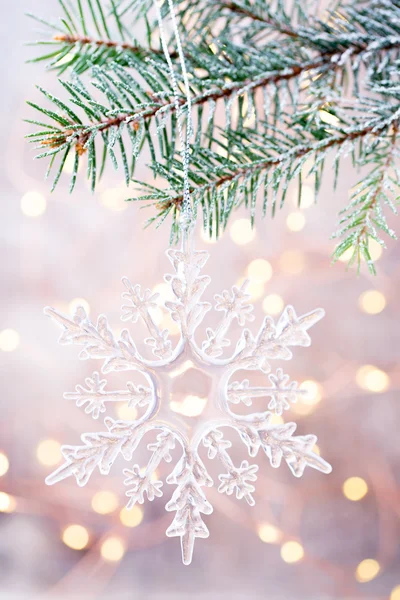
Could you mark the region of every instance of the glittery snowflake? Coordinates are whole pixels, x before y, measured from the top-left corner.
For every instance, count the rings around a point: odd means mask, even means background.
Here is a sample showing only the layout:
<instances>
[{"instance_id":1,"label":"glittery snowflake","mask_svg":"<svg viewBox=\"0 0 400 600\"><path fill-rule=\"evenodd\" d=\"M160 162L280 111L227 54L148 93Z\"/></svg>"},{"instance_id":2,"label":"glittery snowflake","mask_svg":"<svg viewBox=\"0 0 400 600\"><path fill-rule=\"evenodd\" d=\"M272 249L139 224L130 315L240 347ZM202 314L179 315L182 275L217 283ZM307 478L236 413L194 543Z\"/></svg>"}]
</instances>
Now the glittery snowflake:
<instances>
[{"instance_id":1,"label":"glittery snowflake","mask_svg":"<svg viewBox=\"0 0 400 600\"><path fill-rule=\"evenodd\" d=\"M125 288L122 320L136 323L141 319L150 333L145 342L155 357L150 359L140 355L128 330L123 330L117 340L104 316L99 316L96 323L91 321L83 307L78 307L71 319L47 307L44 312L63 327L59 343L81 345L80 359L103 359L102 374L118 371L140 371L148 384L139 386L128 381L126 389L115 391L107 390L107 381L96 372L73 392L64 394L95 419L105 412L109 402L124 402L140 411L136 420L116 420L110 417L104 419L106 431L84 434L79 446L62 446L63 464L46 479L50 485L73 475L80 486L85 486L96 467L104 475L108 474L118 456L131 461L135 450L149 432L156 430L157 435L147 447L151 454L145 469L134 463L124 470L128 510L138 502L151 501L163 495L163 482L157 479L156 470L162 461L170 463L178 448L180 457L166 479L167 483L176 486L165 508L175 514L166 536L181 538L182 557L185 564L191 563L195 538L208 538L209 532L202 515L209 515L213 510L204 490L214 484L200 455L201 446L205 447L209 459L219 459L224 472L219 475L219 492L238 497L253 506L258 466L244 459L237 467L230 456L231 441L223 437L227 427L237 433L252 459L262 449L273 467L279 467L283 460L295 476L300 477L307 465L325 473L331 472L331 466L313 451L317 438L313 435L295 435L296 423L276 424L272 422L273 412L279 415L297 400L303 391L279 368L273 373L269 361L292 359L292 346L309 346L311 341L307 330L324 316L323 310L319 309L298 317L293 307L287 306L276 323L268 315L255 335L245 326L254 320L253 309L246 291L248 282L215 296L215 309L222 314L218 327L206 329L206 339L199 345L194 335L212 305L201 299L211 279L201 272L209 256L207 252L194 250L191 232L184 234L181 248L166 250L175 272L164 277L172 290L174 299L163 304L180 329L179 341L173 345L167 329L160 329L152 315L160 300L159 295L123 279ZM185 419L171 408L172 380L189 365L208 374L211 381L211 390L197 419ZM248 379L237 381L232 379L236 371L261 371L266 381L266 386L252 387ZM230 357L225 357L230 342L227 331L235 320L243 330ZM255 398L266 399L266 412L245 412ZM184 403L196 402L196 397L188 396Z\"/></svg>"}]
</instances>

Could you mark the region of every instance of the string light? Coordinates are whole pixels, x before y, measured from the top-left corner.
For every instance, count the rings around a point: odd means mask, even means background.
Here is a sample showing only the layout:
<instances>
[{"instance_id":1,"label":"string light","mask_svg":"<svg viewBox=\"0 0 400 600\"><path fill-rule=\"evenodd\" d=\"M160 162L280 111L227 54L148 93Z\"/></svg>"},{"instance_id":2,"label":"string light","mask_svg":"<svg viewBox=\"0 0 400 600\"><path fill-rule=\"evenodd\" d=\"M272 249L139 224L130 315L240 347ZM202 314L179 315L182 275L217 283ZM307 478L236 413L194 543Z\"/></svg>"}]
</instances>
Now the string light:
<instances>
[{"instance_id":1,"label":"string light","mask_svg":"<svg viewBox=\"0 0 400 600\"><path fill-rule=\"evenodd\" d=\"M367 582L373 579L379 574L380 570L380 564L374 559L366 559L359 563L357 567L355 575L357 582Z\"/></svg>"},{"instance_id":2,"label":"string light","mask_svg":"<svg viewBox=\"0 0 400 600\"><path fill-rule=\"evenodd\" d=\"M106 490L102 490L94 494L91 503L92 508L96 513L101 514L108 514L113 512L117 509L119 502L118 498L114 492Z\"/></svg>"},{"instance_id":3,"label":"string light","mask_svg":"<svg viewBox=\"0 0 400 600\"><path fill-rule=\"evenodd\" d=\"M288 541L284 543L281 547L281 552L280 550L281 558L287 563L294 563L300 561L304 556L304 550L302 546L299 542L292 540L293 541Z\"/></svg>"},{"instance_id":4,"label":"string light","mask_svg":"<svg viewBox=\"0 0 400 600\"><path fill-rule=\"evenodd\" d=\"M296 212L292 212L287 216L286 223L288 229L294 232L296 232L300 231L304 228L306 221L305 217L302 212L298 211L294 211Z\"/></svg>"},{"instance_id":5,"label":"string light","mask_svg":"<svg viewBox=\"0 0 400 600\"><path fill-rule=\"evenodd\" d=\"M0 350L7 352L11 352L15 350L19 345L20 341L20 337L17 331L11 328L7 328L0 332Z\"/></svg>"},{"instance_id":6,"label":"string light","mask_svg":"<svg viewBox=\"0 0 400 600\"><path fill-rule=\"evenodd\" d=\"M133 528L138 526L142 522L143 518L143 510L139 506L135 505L129 511L125 506L120 512L119 516L122 524L127 527Z\"/></svg>"},{"instance_id":7,"label":"string light","mask_svg":"<svg viewBox=\"0 0 400 600\"><path fill-rule=\"evenodd\" d=\"M8 458L5 453L1 452L0 453L0 477L5 475L7 472L9 468L9 462Z\"/></svg>"},{"instance_id":8,"label":"string light","mask_svg":"<svg viewBox=\"0 0 400 600\"><path fill-rule=\"evenodd\" d=\"M283 252L279 260L279 264L282 271L289 274L294 275L300 274L304 270L305 264L305 259L303 253L296 250L288 250Z\"/></svg>"},{"instance_id":9,"label":"string light","mask_svg":"<svg viewBox=\"0 0 400 600\"><path fill-rule=\"evenodd\" d=\"M275 543L279 543L282 537L282 533L280 529L268 523L263 523L259 525L257 530L259 538L265 543L273 544Z\"/></svg>"},{"instance_id":10,"label":"string light","mask_svg":"<svg viewBox=\"0 0 400 600\"><path fill-rule=\"evenodd\" d=\"M16 501L14 497L9 494L5 492L0 492L0 512L6 513L10 513L14 511L16 507Z\"/></svg>"},{"instance_id":11,"label":"string light","mask_svg":"<svg viewBox=\"0 0 400 600\"><path fill-rule=\"evenodd\" d=\"M116 562L120 561L123 557L125 553L125 545L122 539L117 537L108 537L102 544L100 550L101 555L103 559L109 562Z\"/></svg>"},{"instance_id":12,"label":"string light","mask_svg":"<svg viewBox=\"0 0 400 600\"><path fill-rule=\"evenodd\" d=\"M400 600L400 585L397 585L392 591L390 596L390 600Z\"/></svg>"},{"instance_id":13,"label":"string light","mask_svg":"<svg viewBox=\"0 0 400 600\"><path fill-rule=\"evenodd\" d=\"M367 290L360 295L359 300L359 307L365 312L372 315L377 314L383 311L386 305L386 299L383 293L377 290Z\"/></svg>"},{"instance_id":14,"label":"string light","mask_svg":"<svg viewBox=\"0 0 400 600\"><path fill-rule=\"evenodd\" d=\"M78 307L78 306L82 306L88 315L90 311L90 306L86 299L77 297L79 298L74 298L69 304L69 312L74 313Z\"/></svg>"},{"instance_id":15,"label":"string light","mask_svg":"<svg viewBox=\"0 0 400 600\"><path fill-rule=\"evenodd\" d=\"M57 465L62 457L61 454L61 446L59 442L53 439L47 439L41 441L38 446L36 451L36 455L38 460L42 465L47 466L53 466Z\"/></svg>"},{"instance_id":16,"label":"string light","mask_svg":"<svg viewBox=\"0 0 400 600\"><path fill-rule=\"evenodd\" d=\"M345 480L342 487L343 493L346 498L352 501L358 501L362 499L366 495L368 491L368 486L364 479L360 477L354 476Z\"/></svg>"},{"instance_id":17,"label":"string light","mask_svg":"<svg viewBox=\"0 0 400 600\"><path fill-rule=\"evenodd\" d=\"M238 245L244 245L249 243L255 239L256 233L255 229L251 227L250 219L236 219L232 224L230 228L230 234L232 241Z\"/></svg>"},{"instance_id":18,"label":"string light","mask_svg":"<svg viewBox=\"0 0 400 600\"><path fill-rule=\"evenodd\" d=\"M47 203L45 197L40 193L36 191L29 191L22 196L20 206L23 214L28 217L38 217L42 215L46 210Z\"/></svg>"},{"instance_id":19,"label":"string light","mask_svg":"<svg viewBox=\"0 0 400 600\"><path fill-rule=\"evenodd\" d=\"M259 258L250 262L247 268L247 274L250 279L258 282L265 283L271 279L273 272L272 266L266 259Z\"/></svg>"},{"instance_id":20,"label":"string light","mask_svg":"<svg viewBox=\"0 0 400 600\"><path fill-rule=\"evenodd\" d=\"M358 369L356 375L356 381L359 386L360 387L365 390L376 393L381 393L387 390L390 382L389 377L385 372L378 368L373 365L364 365Z\"/></svg>"},{"instance_id":21,"label":"string light","mask_svg":"<svg viewBox=\"0 0 400 600\"><path fill-rule=\"evenodd\" d=\"M277 294L270 294L265 297L262 306L265 313L272 315L277 315L283 310L284 306L284 302L281 296Z\"/></svg>"},{"instance_id":22,"label":"string light","mask_svg":"<svg viewBox=\"0 0 400 600\"><path fill-rule=\"evenodd\" d=\"M61 536L63 543L72 549L77 550L81 550L88 546L89 539L89 535L88 530L84 527L77 524L73 524L66 527L63 531Z\"/></svg>"}]
</instances>

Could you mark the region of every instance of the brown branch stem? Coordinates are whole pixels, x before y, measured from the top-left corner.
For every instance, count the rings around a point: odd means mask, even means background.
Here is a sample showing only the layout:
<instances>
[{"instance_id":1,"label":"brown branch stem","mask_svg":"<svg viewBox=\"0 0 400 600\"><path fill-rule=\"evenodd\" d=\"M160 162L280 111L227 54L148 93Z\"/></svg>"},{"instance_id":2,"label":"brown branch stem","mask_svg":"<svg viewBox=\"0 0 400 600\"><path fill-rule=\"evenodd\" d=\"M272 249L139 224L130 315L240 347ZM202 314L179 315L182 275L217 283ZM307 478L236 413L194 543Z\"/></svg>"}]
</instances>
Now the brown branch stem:
<instances>
[{"instance_id":1,"label":"brown branch stem","mask_svg":"<svg viewBox=\"0 0 400 600\"><path fill-rule=\"evenodd\" d=\"M134 54L144 54L148 53L155 54L162 56L164 55L163 50L151 47L147 48L138 45L134 45L126 42L106 39L95 39L88 36L71 35L63 34L58 34L53 37L54 41L59 41L73 46L77 44L84 45L92 45L100 47L115 48L119 48L130 51ZM172 58L177 58L177 53L175 50L170 52Z\"/></svg>"}]
</instances>

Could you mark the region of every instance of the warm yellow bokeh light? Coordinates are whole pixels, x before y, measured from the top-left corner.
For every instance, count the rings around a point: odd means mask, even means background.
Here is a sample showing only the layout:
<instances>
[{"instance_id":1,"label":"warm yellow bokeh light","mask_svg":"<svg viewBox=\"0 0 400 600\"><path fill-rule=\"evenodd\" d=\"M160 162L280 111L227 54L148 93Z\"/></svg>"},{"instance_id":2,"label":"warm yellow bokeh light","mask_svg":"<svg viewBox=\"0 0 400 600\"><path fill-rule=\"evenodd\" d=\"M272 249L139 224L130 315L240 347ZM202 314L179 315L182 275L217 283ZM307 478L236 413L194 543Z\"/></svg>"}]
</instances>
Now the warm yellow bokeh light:
<instances>
[{"instance_id":1,"label":"warm yellow bokeh light","mask_svg":"<svg viewBox=\"0 0 400 600\"><path fill-rule=\"evenodd\" d=\"M272 266L267 260L260 258L252 260L247 268L247 274L250 280L261 283L265 283L271 279L273 272Z\"/></svg>"},{"instance_id":2,"label":"warm yellow bokeh light","mask_svg":"<svg viewBox=\"0 0 400 600\"><path fill-rule=\"evenodd\" d=\"M310 414L315 411L317 406L322 398L322 386L317 382L313 380L304 380L299 387L303 392L296 403L292 407L293 412L301 416L305 416Z\"/></svg>"},{"instance_id":3,"label":"warm yellow bokeh light","mask_svg":"<svg viewBox=\"0 0 400 600\"><path fill-rule=\"evenodd\" d=\"M102 490L94 494L91 504L93 510L100 514L107 514L111 513L117 509L119 502L117 495L114 492L106 490Z\"/></svg>"},{"instance_id":4,"label":"warm yellow bokeh light","mask_svg":"<svg viewBox=\"0 0 400 600\"><path fill-rule=\"evenodd\" d=\"M16 506L16 501L14 497L9 494L5 492L0 492L0 512L9 513L13 512L15 510Z\"/></svg>"},{"instance_id":5,"label":"warm yellow bokeh light","mask_svg":"<svg viewBox=\"0 0 400 600\"><path fill-rule=\"evenodd\" d=\"M314 204L315 200L315 195L314 191L312 187L308 185L303 185L301 189L301 194L300 203L299 205L298 190L292 194L292 203L293 205L302 209L306 209L310 207ZM302 171L305 177L312 166L311 163L308 167L308 164L304 170L304 166Z\"/></svg>"},{"instance_id":6,"label":"warm yellow bokeh light","mask_svg":"<svg viewBox=\"0 0 400 600\"><path fill-rule=\"evenodd\" d=\"M381 393L387 390L389 386L390 381L389 376L385 372L373 365L364 365L358 369L356 375L356 381L359 386L360 387L365 390L377 393Z\"/></svg>"},{"instance_id":7,"label":"warm yellow bokeh light","mask_svg":"<svg viewBox=\"0 0 400 600\"><path fill-rule=\"evenodd\" d=\"M367 290L360 295L359 300L359 307L365 312L372 315L377 314L383 311L386 305L386 299L383 293L377 290Z\"/></svg>"},{"instance_id":8,"label":"warm yellow bokeh light","mask_svg":"<svg viewBox=\"0 0 400 600\"><path fill-rule=\"evenodd\" d=\"M357 567L355 575L357 581L362 582L367 582L373 579L379 574L380 570L380 566L378 562L374 559L366 559L359 563Z\"/></svg>"},{"instance_id":9,"label":"warm yellow bokeh light","mask_svg":"<svg viewBox=\"0 0 400 600\"><path fill-rule=\"evenodd\" d=\"M319 456L321 455L320 449L318 445L316 444L315 444L312 450L313 452Z\"/></svg>"},{"instance_id":10,"label":"warm yellow bokeh light","mask_svg":"<svg viewBox=\"0 0 400 600\"><path fill-rule=\"evenodd\" d=\"M400 600L400 585L397 585L392 591L390 596L390 600Z\"/></svg>"},{"instance_id":11,"label":"warm yellow bokeh light","mask_svg":"<svg viewBox=\"0 0 400 600\"><path fill-rule=\"evenodd\" d=\"M338 260L341 262L345 263L349 262L352 257L354 252L353 248L348 248L339 258Z\"/></svg>"},{"instance_id":12,"label":"warm yellow bokeh light","mask_svg":"<svg viewBox=\"0 0 400 600\"><path fill-rule=\"evenodd\" d=\"M11 352L15 350L19 345L20 341L20 337L17 331L8 327L0 332L0 350L7 352Z\"/></svg>"},{"instance_id":13,"label":"warm yellow bokeh light","mask_svg":"<svg viewBox=\"0 0 400 600\"><path fill-rule=\"evenodd\" d=\"M40 192L33 191L29 191L22 196L21 201L21 210L24 215L30 217L39 217L45 212L47 204L46 199Z\"/></svg>"},{"instance_id":14,"label":"warm yellow bokeh light","mask_svg":"<svg viewBox=\"0 0 400 600\"><path fill-rule=\"evenodd\" d=\"M304 550L302 546L299 542L292 540L294 541L288 541L283 544L281 548L281 558L287 563L294 563L300 561L304 556Z\"/></svg>"},{"instance_id":15,"label":"warm yellow bokeh light","mask_svg":"<svg viewBox=\"0 0 400 600\"><path fill-rule=\"evenodd\" d=\"M74 313L79 306L83 307L87 314L89 314L90 310L90 306L86 299L78 297L71 300L68 306L70 313Z\"/></svg>"},{"instance_id":16,"label":"warm yellow bokeh light","mask_svg":"<svg viewBox=\"0 0 400 600\"><path fill-rule=\"evenodd\" d=\"M272 315L277 315L283 310L284 306L284 302L281 296L277 294L271 294L267 295L263 301L262 306L265 313Z\"/></svg>"},{"instance_id":17,"label":"warm yellow bokeh light","mask_svg":"<svg viewBox=\"0 0 400 600\"><path fill-rule=\"evenodd\" d=\"M284 420L282 416L281 415L277 415L274 413L273 413L270 419L270 424L277 425L279 425L284 424Z\"/></svg>"},{"instance_id":18,"label":"warm yellow bokeh light","mask_svg":"<svg viewBox=\"0 0 400 600\"><path fill-rule=\"evenodd\" d=\"M103 191L100 196L100 200L102 205L109 210L117 212L125 210L129 204L126 201L127 196L127 192L119 188L111 188Z\"/></svg>"},{"instance_id":19,"label":"warm yellow bokeh light","mask_svg":"<svg viewBox=\"0 0 400 600\"><path fill-rule=\"evenodd\" d=\"M203 242L209 244L214 244L218 241L217 240L214 233L212 236L211 238L209 234L209 229L205 230L202 228L200 232L200 236Z\"/></svg>"},{"instance_id":20,"label":"warm yellow bokeh light","mask_svg":"<svg viewBox=\"0 0 400 600\"><path fill-rule=\"evenodd\" d=\"M207 398L197 396L193 395L187 395L182 402L174 401L170 401L170 407L174 412L190 417L195 417L200 415L203 411L205 407L207 402Z\"/></svg>"},{"instance_id":21,"label":"warm yellow bokeh light","mask_svg":"<svg viewBox=\"0 0 400 600\"><path fill-rule=\"evenodd\" d=\"M143 510L139 506L135 505L129 511L125 506L120 512L120 519L121 523L127 527L133 528L138 526L142 522L143 518Z\"/></svg>"},{"instance_id":22,"label":"warm yellow bokeh light","mask_svg":"<svg viewBox=\"0 0 400 600\"><path fill-rule=\"evenodd\" d=\"M304 270L305 266L305 258L302 252L295 250L288 250L283 252L279 260L279 265L283 272L289 274L293 275L300 274Z\"/></svg>"},{"instance_id":23,"label":"warm yellow bokeh light","mask_svg":"<svg viewBox=\"0 0 400 600\"><path fill-rule=\"evenodd\" d=\"M282 532L278 528L273 525L267 523L263 523L258 526L258 535L261 540L265 543L279 543L282 536Z\"/></svg>"},{"instance_id":24,"label":"warm yellow bokeh light","mask_svg":"<svg viewBox=\"0 0 400 600\"><path fill-rule=\"evenodd\" d=\"M286 223L288 229L294 232L296 232L300 231L304 228L306 221L305 217L302 212L298 211L294 211L296 212L292 212L287 216Z\"/></svg>"},{"instance_id":25,"label":"warm yellow bokeh light","mask_svg":"<svg viewBox=\"0 0 400 600\"><path fill-rule=\"evenodd\" d=\"M345 480L342 487L343 493L346 498L352 501L358 501L362 499L366 495L368 491L368 486L364 479L358 476L354 476Z\"/></svg>"},{"instance_id":26,"label":"warm yellow bokeh light","mask_svg":"<svg viewBox=\"0 0 400 600\"><path fill-rule=\"evenodd\" d=\"M153 287L153 292L158 294L161 296L158 300L162 301L167 300L174 300L175 298L174 294L169 284L165 282L161 282Z\"/></svg>"},{"instance_id":27,"label":"warm yellow bokeh light","mask_svg":"<svg viewBox=\"0 0 400 600\"><path fill-rule=\"evenodd\" d=\"M71 548L75 550L81 550L85 548L88 544L89 540L89 535L88 530L84 527L77 524L73 524L68 526L63 530L62 535L62 540L64 544Z\"/></svg>"},{"instance_id":28,"label":"warm yellow bokeh light","mask_svg":"<svg viewBox=\"0 0 400 600\"><path fill-rule=\"evenodd\" d=\"M265 284L263 282L254 280L247 280L246 290L245 294L249 294L251 301L256 301L264 295ZM240 278L236 285L240 289L245 280L245 278Z\"/></svg>"},{"instance_id":29,"label":"warm yellow bokeh light","mask_svg":"<svg viewBox=\"0 0 400 600\"><path fill-rule=\"evenodd\" d=\"M368 244L368 248L371 258L373 261L377 261L381 257L383 252L383 248L381 244L373 239L370 238Z\"/></svg>"},{"instance_id":30,"label":"warm yellow bokeh light","mask_svg":"<svg viewBox=\"0 0 400 600\"><path fill-rule=\"evenodd\" d=\"M8 458L6 454L2 452L0 452L0 477L6 474L9 468L9 462Z\"/></svg>"},{"instance_id":31,"label":"warm yellow bokeh light","mask_svg":"<svg viewBox=\"0 0 400 600\"><path fill-rule=\"evenodd\" d=\"M100 550L101 555L104 560L111 562L116 562L122 559L125 553L125 545L122 539L117 537L110 537L102 543Z\"/></svg>"},{"instance_id":32,"label":"warm yellow bokeh light","mask_svg":"<svg viewBox=\"0 0 400 600\"><path fill-rule=\"evenodd\" d=\"M250 219L238 219L232 223L230 230L230 234L232 241L238 245L244 245L249 243L254 240L256 234L255 229L251 227Z\"/></svg>"},{"instance_id":33,"label":"warm yellow bokeh light","mask_svg":"<svg viewBox=\"0 0 400 600\"><path fill-rule=\"evenodd\" d=\"M38 460L42 465L49 466L54 466L59 463L62 457L61 452L61 446L59 442L53 439L47 439L41 441L38 446L36 451L36 455Z\"/></svg>"},{"instance_id":34,"label":"warm yellow bokeh light","mask_svg":"<svg viewBox=\"0 0 400 600\"><path fill-rule=\"evenodd\" d=\"M128 421L132 421L136 420L138 413L137 409L134 407L129 407L128 404L122 404L122 405L116 407L116 413L119 419Z\"/></svg>"}]
</instances>

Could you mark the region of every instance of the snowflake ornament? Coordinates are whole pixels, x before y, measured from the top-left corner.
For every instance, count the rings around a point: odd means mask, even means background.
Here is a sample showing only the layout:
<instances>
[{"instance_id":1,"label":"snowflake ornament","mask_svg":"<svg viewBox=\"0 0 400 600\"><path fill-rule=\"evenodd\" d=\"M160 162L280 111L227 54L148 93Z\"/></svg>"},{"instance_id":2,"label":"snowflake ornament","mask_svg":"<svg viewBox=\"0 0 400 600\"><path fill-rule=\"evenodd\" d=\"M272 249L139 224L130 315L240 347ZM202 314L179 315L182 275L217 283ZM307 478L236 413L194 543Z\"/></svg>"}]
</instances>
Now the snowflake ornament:
<instances>
[{"instance_id":1,"label":"snowflake ornament","mask_svg":"<svg viewBox=\"0 0 400 600\"><path fill-rule=\"evenodd\" d=\"M165 534L170 537L180 537L184 565L191 563L195 538L206 538L210 534L202 515L209 515L213 510L204 490L214 484L200 455L201 446L205 448L209 459L218 459L224 471L219 477L219 492L238 497L253 506L258 466L244 459L237 467L230 457L231 441L224 438L224 429L229 428L238 434L250 457L255 458L261 448L273 467L279 467L283 460L296 477L301 477L306 465L328 474L332 467L313 451L317 438L313 435L295 435L296 423L272 424L273 411L280 416L303 393L281 368L272 373L270 362L275 359L288 360L292 357L291 347L311 345L308 329L323 317L325 311L318 309L299 317L292 306L287 306L276 323L267 315L255 336L245 325L255 320L246 283L215 296L215 309L222 313L219 326L206 329L206 339L199 345L194 334L212 305L201 299L211 279L201 272L209 256L208 252L194 250L193 229L184 232L181 249L170 249L166 252L175 272L165 276L175 298L163 304L179 327L180 339L174 346L166 329L159 329L150 312L159 304L159 295L123 279L125 288L122 320L134 323L141 319L150 333L146 343L155 358L149 359L140 354L128 330L123 330L118 340L113 334L104 315L99 316L96 323L91 321L83 307L78 307L71 319L47 307L44 312L63 327L59 343L81 345L80 359L103 359L102 374L118 371L140 371L147 382L146 386L127 383L126 390L108 391L106 381L96 372L73 392L64 394L95 419L105 412L108 402L124 402L140 410L137 420L116 420L110 417L104 419L106 431L84 434L79 446L62 446L64 463L45 480L50 485L74 475L79 486L85 486L96 467L104 475L108 474L118 456L131 462L135 450L150 431L157 430L156 440L146 446L151 454L144 470L137 463L124 470L128 510L138 503L163 496L163 483L156 478L156 470L162 461L171 463L174 449L179 449L180 457L165 482L176 486L165 509L176 513ZM172 379L189 365L208 374L211 381L211 391L198 419L186 419L171 408ZM252 387L248 379L237 381L232 379L238 370L263 371L268 383L265 387ZM227 332L235 320L243 329L234 351L229 358L224 357L224 349L231 345ZM250 407L254 398L266 398L268 411L243 414L234 411L237 406ZM189 404L197 399L189 396L184 402Z\"/></svg>"}]
</instances>

